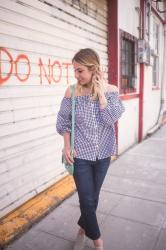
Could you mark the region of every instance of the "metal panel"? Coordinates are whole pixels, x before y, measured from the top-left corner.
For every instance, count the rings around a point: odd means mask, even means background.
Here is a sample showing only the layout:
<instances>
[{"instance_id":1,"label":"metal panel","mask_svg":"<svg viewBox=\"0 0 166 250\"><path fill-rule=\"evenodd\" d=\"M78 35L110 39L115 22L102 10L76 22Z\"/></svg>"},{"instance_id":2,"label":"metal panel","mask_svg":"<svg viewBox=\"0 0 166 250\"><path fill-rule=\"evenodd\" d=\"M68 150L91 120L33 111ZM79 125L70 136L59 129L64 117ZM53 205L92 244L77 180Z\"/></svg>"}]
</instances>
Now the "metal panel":
<instances>
[{"instance_id":1,"label":"metal panel","mask_svg":"<svg viewBox=\"0 0 166 250\"><path fill-rule=\"evenodd\" d=\"M62 0L53 1L27 0L14 1L16 0L1 0L0 3L0 75L0 187L3 192L0 198L0 216L4 215L58 180L64 175L64 170L60 162L61 150L63 143L62 137L56 133L55 124L59 106L65 90L68 84L75 82L74 76L71 64L71 60L75 52L81 48L90 47L98 51L101 57L101 61L107 76L107 0L98 1L90 0L85 5L83 0L78 1Z\"/></svg>"}]
</instances>

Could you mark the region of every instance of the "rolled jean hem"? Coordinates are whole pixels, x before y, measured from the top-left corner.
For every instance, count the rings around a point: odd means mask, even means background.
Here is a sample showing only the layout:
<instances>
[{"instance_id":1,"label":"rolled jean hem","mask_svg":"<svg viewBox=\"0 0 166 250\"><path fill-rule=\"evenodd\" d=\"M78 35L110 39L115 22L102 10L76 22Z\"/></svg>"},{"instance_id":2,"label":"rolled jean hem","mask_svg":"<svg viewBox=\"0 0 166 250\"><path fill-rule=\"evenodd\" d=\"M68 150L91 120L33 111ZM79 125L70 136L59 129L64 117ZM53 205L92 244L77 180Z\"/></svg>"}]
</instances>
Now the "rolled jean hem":
<instances>
[{"instance_id":1,"label":"rolled jean hem","mask_svg":"<svg viewBox=\"0 0 166 250\"><path fill-rule=\"evenodd\" d=\"M85 231L85 235L92 240L96 240L100 238L101 235L99 234L98 236L94 237L87 234L86 233Z\"/></svg>"},{"instance_id":2,"label":"rolled jean hem","mask_svg":"<svg viewBox=\"0 0 166 250\"><path fill-rule=\"evenodd\" d=\"M78 225L85 230L85 235L92 240L96 240L100 238L101 236L101 234L99 233L94 236L91 235L86 233L86 231L83 226L79 224L79 223L78 221ZM96 237L96 235L97 235L97 236Z\"/></svg>"}]
</instances>

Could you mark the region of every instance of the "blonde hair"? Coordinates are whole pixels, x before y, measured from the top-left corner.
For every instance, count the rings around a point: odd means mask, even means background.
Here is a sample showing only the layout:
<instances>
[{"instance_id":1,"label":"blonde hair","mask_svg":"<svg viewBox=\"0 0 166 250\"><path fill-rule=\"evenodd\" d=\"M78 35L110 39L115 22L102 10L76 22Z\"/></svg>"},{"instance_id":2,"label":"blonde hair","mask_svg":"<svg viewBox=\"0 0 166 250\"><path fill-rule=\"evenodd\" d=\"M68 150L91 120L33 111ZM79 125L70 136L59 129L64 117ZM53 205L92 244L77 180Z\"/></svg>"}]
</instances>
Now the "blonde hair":
<instances>
[{"instance_id":1,"label":"blonde hair","mask_svg":"<svg viewBox=\"0 0 166 250\"><path fill-rule=\"evenodd\" d=\"M89 48L85 48L78 51L74 56L72 60L72 64L74 61L76 62L87 67L90 70L98 72L101 72L100 65L100 60L99 56L94 50ZM82 92L82 86L81 86L78 81L76 87L77 88L77 92L80 93ZM96 96L95 91L93 87L92 89L93 99L96 99L97 95Z\"/></svg>"}]
</instances>

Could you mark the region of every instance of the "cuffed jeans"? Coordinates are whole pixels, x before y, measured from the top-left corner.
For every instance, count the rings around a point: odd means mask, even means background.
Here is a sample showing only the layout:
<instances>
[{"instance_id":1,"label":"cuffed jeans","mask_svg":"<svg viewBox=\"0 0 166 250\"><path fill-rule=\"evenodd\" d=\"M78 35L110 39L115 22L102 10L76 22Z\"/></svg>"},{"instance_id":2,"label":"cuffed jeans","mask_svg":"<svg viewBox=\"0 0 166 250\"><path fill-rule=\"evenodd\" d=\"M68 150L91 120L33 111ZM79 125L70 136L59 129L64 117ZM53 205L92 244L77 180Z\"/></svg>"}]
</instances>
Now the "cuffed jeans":
<instances>
[{"instance_id":1,"label":"cuffed jeans","mask_svg":"<svg viewBox=\"0 0 166 250\"><path fill-rule=\"evenodd\" d=\"M107 172L110 162L110 157L107 158L94 161L92 161L75 158L74 161L74 178L78 193L80 205L81 215L78 221L78 225L85 230L85 232L86 236L93 240L99 239L100 235L100 230L98 224L96 215L96 211L98 204L100 190Z\"/></svg>"}]
</instances>

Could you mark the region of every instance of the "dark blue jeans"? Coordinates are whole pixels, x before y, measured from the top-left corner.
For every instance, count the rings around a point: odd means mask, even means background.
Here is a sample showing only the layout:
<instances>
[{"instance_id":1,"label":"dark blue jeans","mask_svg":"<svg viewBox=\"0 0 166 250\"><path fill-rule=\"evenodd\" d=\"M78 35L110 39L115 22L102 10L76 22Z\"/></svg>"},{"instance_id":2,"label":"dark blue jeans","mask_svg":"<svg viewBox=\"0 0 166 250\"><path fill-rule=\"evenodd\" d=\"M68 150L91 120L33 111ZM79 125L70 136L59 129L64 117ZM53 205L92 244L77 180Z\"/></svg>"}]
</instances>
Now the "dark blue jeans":
<instances>
[{"instance_id":1,"label":"dark blue jeans","mask_svg":"<svg viewBox=\"0 0 166 250\"><path fill-rule=\"evenodd\" d=\"M85 230L85 232L86 236L93 240L99 239L100 235L100 230L98 224L96 215L96 211L98 204L100 190L107 172L110 162L110 157L104 159L93 161L86 160L75 158L74 161L74 178L78 193L80 205L81 215L78 222L79 226Z\"/></svg>"}]
</instances>

